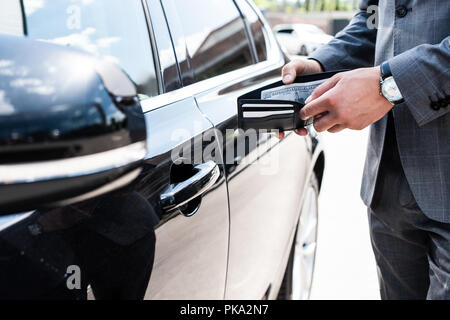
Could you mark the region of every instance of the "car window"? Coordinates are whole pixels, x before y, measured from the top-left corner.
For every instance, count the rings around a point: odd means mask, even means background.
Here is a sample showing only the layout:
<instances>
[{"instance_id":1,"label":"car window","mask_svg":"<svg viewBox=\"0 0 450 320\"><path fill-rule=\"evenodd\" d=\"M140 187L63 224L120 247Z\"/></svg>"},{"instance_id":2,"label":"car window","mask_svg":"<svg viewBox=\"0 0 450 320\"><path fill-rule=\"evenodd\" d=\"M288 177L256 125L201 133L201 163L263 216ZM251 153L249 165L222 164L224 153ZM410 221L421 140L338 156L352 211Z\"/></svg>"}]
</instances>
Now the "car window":
<instances>
[{"instance_id":1,"label":"car window","mask_svg":"<svg viewBox=\"0 0 450 320\"><path fill-rule=\"evenodd\" d=\"M116 63L124 69L136 85L141 98L158 95L158 89L152 52L145 16L141 1L137 0L82 0L60 1L23 0L27 27L27 35L32 38L48 41L66 46L72 46L102 57Z\"/></svg>"},{"instance_id":2,"label":"car window","mask_svg":"<svg viewBox=\"0 0 450 320\"><path fill-rule=\"evenodd\" d=\"M267 60L267 35L265 34L265 30L261 21L256 13L252 7L248 3L246 0L238 0L237 2L243 14L246 18L250 26L250 29L252 34L253 40L255 44L258 61L263 61Z\"/></svg>"},{"instance_id":3,"label":"car window","mask_svg":"<svg viewBox=\"0 0 450 320\"><path fill-rule=\"evenodd\" d=\"M0 1L0 33L4 34L8 34L22 36L24 33L24 27L22 17L21 7L20 0L6 0Z\"/></svg>"},{"instance_id":4,"label":"car window","mask_svg":"<svg viewBox=\"0 0 450 320\"><path fill-rule=\"evenodd\" d=\"M162 76L162 81L164 92L172 91L181 88L181 80L179 76L178 68L172 41L160 0L147 0L147 6L150 8L149 13L157 48L159 60L159 64Z\"/></svg>"},{"instance_id":5,"label":"car window","mask_svg":"<svg viewBox=\"0 0 450 320\"><path fill-rule=\"evenodd\" d=\"M181 24L186 44L187 51L194 74L194 82L200 81L238 69L252 64L253 62L249 41L246 32L244 23L236 6L233 1L229 0L173 0L174 5L169 7L177 11L175 15L173 12L168 12L169 26L172 28L177 22L172 19L177 19ZM166 1L162 0L166 11L169 6ZM178 56L180 65L184 63Z\"/></svg>"}]
</instances>

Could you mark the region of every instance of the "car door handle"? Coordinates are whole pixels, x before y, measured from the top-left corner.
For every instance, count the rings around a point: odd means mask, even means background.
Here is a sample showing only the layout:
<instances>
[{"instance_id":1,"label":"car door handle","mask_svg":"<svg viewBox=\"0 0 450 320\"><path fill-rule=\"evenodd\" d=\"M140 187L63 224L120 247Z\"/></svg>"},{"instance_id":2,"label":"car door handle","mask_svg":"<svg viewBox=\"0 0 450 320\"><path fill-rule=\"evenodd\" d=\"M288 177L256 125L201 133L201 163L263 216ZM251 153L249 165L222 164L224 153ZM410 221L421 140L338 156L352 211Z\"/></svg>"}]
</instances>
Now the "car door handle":
<instances>
[{"instance_id":1,"label":"car door handle","mask_svg":"<svg viewBox=\"0 0 450 320\"><path fill-rule=\"evenodd\" d=\"M161 208L165 211L172 211L182 206L199 197L206 192L216 183L220 176L220 171L218 165L213 161L208 161L208 162L195 166L194 169L195 174L186 180L175 184L171 184L160 196L160 202ZM191 215L197 211L190 214Z\"/></svg>"}]
</instances>

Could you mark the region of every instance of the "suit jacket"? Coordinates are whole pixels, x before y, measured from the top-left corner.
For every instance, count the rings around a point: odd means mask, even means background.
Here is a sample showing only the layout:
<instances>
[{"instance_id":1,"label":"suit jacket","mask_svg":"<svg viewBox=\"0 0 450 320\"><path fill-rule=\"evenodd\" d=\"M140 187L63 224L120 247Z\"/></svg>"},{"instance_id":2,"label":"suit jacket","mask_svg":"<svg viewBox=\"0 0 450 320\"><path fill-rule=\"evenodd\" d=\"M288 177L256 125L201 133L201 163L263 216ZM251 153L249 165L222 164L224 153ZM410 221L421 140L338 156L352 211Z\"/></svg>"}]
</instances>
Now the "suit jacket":
<instances>
[{"instance_id":1,"label":"suit jacket","mask_svg":"<svg viewBox=\"0 0 450 320\"><path fill-rule=\"evenodd\" d=\"M379 65L385 61L389 61L393 76L404 98L405 102L394 107L393 111L399 154L406 177L419 207L429 218L450 224L450 113L450 21L450 0L381 0L377 1L363 0L360 4L360 9L349 25L328 44L312 54L311 58L319 61L326 70L347 68L351 69ZM368 207L372 201L382 154L387 122L386 116L371 126L361 194L363 200ZM378 19L378 28L370 28L371 24ZM378 10L378 16L372 16L373 10Z\"/></svg>"}]
</instances>

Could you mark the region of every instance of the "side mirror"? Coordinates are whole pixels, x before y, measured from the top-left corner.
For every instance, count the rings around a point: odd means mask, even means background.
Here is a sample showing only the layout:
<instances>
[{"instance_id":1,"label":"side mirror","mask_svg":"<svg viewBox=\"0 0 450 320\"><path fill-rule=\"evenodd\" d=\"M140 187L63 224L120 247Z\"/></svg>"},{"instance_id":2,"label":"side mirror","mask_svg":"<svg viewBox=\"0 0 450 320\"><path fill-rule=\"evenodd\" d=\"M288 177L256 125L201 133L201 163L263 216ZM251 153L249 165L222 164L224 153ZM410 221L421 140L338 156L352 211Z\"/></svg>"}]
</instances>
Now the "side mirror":
<instances>
[{"instance_id":1,"label":"side mirror","mask_svg":"<svg viewBox=\"0 0 450 320\"><path fill-rule=\"evenodd\" d=\"M65 205L99 195L124 186L139 175L140 165L146 154L146 125L134 84L124 72L115 65L105 62L73 49L19 37L0 35L1 50L0 55L0 215L30 210L49 205Z\"/></svg>"}]
</instances>

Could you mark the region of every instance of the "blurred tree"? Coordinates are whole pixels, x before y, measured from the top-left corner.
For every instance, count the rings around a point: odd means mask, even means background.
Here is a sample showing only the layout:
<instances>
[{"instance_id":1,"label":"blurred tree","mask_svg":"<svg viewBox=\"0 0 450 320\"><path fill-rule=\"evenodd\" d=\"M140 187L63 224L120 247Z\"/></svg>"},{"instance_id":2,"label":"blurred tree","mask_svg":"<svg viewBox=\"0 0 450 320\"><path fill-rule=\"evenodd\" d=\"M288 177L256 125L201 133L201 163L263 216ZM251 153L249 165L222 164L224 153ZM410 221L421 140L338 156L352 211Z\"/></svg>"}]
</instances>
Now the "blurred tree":
<instances>
[{"instance_id":1,"label":"blurred tree","mask_svg":"<svg viewBox=\"0 0 450 320\"><path fill-rule=\"evenodd\" d=\"M314 11L352 10L358 7L358 0L289 0L253 0L257 6L265 8L272 11L279 11L289 13L301 11L305 12Z\"/></svg>"},{"instance_id":2,"label":"blurred tree","mask_svg":"<svg viewBox=\"0 0 450 320\"><path fill-rule=\"evenodd\" d=\"M265 8L274 11L279 10L278 3L276 0L254 0L255 4L259 7Z\"/></svg>"},{"instance_id":3,"label":"blurred tree","mask_svg":"<svg viewBox=\"0 0 450 320\"><path fill-rule=\"evenodd\" d=\"M305 12L306 10L307 12L310 11L311 7L310 6L310 0L305 0L304 4L305 8Z\"/></svg>"}]
</instances>

